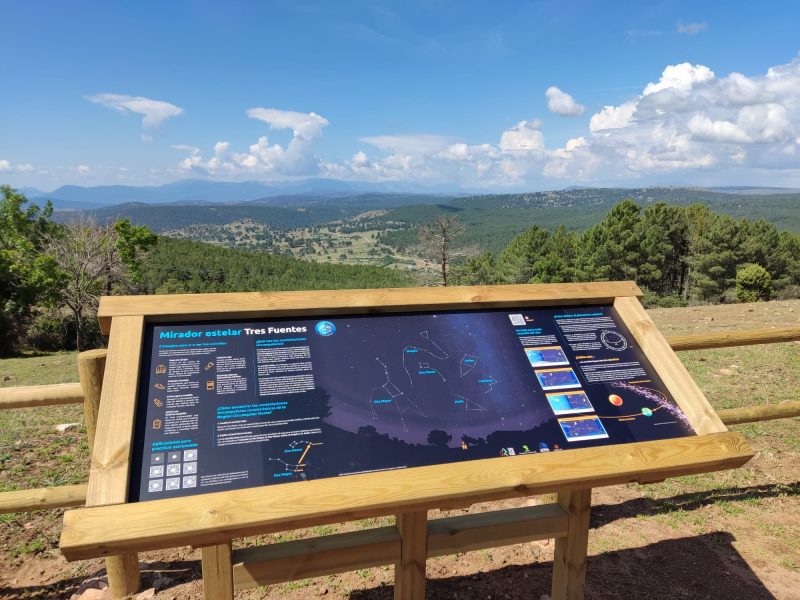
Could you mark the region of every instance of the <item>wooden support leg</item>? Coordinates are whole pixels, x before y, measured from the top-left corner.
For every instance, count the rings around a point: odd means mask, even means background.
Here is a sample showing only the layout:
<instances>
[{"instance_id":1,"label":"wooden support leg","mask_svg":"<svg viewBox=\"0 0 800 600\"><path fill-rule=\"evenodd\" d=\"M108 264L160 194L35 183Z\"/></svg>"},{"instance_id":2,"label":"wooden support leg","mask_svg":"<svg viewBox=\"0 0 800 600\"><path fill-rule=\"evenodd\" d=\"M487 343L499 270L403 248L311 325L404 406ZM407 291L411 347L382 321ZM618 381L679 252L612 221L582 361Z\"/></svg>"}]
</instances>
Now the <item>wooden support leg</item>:
<instances>
[{"instance_id":1,"label":"wooden support leg","mask_svg":"<svg viewBox=\"0 0 800 600\"><path fill-rule=\"evenodd\" d=\"M591 489L585 489L558 493L558 502L568 514L568 533L566 537L556 539L553 569L552 591L551 596L552 600L582 600L584 596L590 511L591 505Z\"/></svg>"},{"instance_id":2,"label":"wooden support leg","mask_svg":"<svg viewBox=\"0 0 800 600\"><path fill-rule=\"evenodd\" d=\"M427 511L419 511L397 515L397 525L401 538L401 560L395 567L395 577L394 600L423 600L425 595L425 587L427 548Z\"/></svg>"},{"instance_id":3,"label":"wooden support leg","mask_svg":"<svg viewBox=\"0 0 800 600\"><path fill-rule=\"evenodd\" d=\"M231 556L231 544L229 543L201 548L201 555L204 596L205 600L233 600L233 576Z\"/></svg>"},{"instance_id":4,"label":"wooden support leg","mask_svg":"<svg viewBox=\"0 0 800 600\"><path fill-rule=\"evenodd\" d=\"M113 599L119 599L138 592L140 588L140 574L138 564L138 557L137 553L128 553L120 555L110 556L105 559L109 586L109 596Z\"/></svg>"}]
</instances>

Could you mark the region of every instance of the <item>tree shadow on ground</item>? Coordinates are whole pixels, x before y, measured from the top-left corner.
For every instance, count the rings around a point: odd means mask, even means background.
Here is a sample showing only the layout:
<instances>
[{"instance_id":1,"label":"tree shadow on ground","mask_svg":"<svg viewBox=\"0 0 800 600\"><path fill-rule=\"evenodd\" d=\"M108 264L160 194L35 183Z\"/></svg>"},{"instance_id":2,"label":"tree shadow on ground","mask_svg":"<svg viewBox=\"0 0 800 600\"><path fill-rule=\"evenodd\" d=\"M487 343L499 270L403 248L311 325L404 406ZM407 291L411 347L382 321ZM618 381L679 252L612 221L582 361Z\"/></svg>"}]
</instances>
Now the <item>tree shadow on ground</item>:
<instances>
[{"instance_id":1,"label":"tree shadow on ground","mask_svg":"<svg viewBox=\"0 0 800 600\"><path fill-rule=\"evenodd\" d=\"M725 532L715 532L704 535L663 541L637 548L609 552L590 557L588 561L586 588L586 599L625 600L636 598L652 600L716 600L720 598L750 600L773 599L774 595L765 587L733 546L734 536ZM473 575L427 580L426 600L448 600L485 598L519 600L537 600L544 594L551 594L552 562L507 567ZM393 586L381 586L372 589L353 591L349 600L392 600Z\"/></svg>"},{"instance_id":2,"label":"tree shadow on ground","mask_svg":"<svg viewBox=\"0 0 800 600\"><path fill-rule=\"evenodd\" d=\"M616 504L600 504L592 507L590 528L597 528L623 518L661 514L677 511L691 511L718 503L742 501L756 502L763 499L785 496L800 496L800 482L786 484L781 483L744 487L733 487L688 493L662 498L653 498L639 497Z\"/></svg>"}]
</instances>

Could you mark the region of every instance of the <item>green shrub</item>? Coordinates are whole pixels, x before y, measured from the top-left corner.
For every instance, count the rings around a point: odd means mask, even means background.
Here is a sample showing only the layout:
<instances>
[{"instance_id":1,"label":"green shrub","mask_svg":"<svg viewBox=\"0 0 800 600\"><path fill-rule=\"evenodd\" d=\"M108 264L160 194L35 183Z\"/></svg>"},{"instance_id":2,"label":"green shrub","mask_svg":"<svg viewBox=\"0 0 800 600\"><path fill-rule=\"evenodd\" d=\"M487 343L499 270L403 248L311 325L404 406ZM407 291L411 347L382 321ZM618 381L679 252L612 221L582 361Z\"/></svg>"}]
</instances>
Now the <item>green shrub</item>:
<instances>
[{"instance_id":1,"label":"green shrub","mask_svg":"<svg viewBox=\"0 0 800 600\"><path fill-rule=\"evenodd\" d=\"M772 293L772 280L768 271L759 265L755 264L748 264L738 270L736 276L736 296L739 301L744 302L753 302L761 300L769 300Z\"/></svg>"},{"instance_id":2,"label":"green shrub","mask_svg":"<svg viewBox=\"0 0 800 600\"><path fill-rule=\"evenodd\" d=\"M75 330L74 321L71 317L54 312L44 312L36 315L27 331L26 344L29 348L42 351L53 351L75 348Z\"/></svg>"}]
</instances>

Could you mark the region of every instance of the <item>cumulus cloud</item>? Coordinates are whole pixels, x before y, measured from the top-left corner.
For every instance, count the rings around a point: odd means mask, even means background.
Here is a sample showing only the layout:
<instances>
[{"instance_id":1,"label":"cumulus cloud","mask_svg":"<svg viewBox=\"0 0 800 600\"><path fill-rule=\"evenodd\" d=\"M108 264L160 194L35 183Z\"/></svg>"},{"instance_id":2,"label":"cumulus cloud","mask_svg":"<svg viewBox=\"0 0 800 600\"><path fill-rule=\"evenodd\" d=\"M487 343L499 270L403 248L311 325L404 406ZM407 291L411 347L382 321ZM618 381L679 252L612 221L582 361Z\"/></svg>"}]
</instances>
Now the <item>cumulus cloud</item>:
<instances>
[{"instance_id":1,"label":"cumulus cloud","mask_svg":"<svg viewBox=\"0 0 800 600\"><path fill-rule=\"evenodd\" d=\"M706 22L690 22L686 23L682 22L678 22L676 29L677 33L689 35L695 35L704 31L708 29L708 26Z\"/></svg>"},{"instance_id":2,"label":"cumulus cloud","mask_svg":"<svg viewBox=\"0 0 800 600\"><path fill-rule=\"evenodd\" d=\"M11 161L9 161L5 159L0 159L0 172L8 172L12 171L12 166L10 162Z\"/></svg>"},{"instance_id":3,"label":"cumulus cloud","mask_svg":"<svg viewBox=\"0 0 800 600\"><path fill-rule=\"evenodd\" d=\"M104 93L85 97L90 101L115 110L123 114L133 113L143 115L142 126L146 128L157 128L167 119L183 114L183 109L171 103L137 96Z\"/></svg>"},{"instance_id":4,"label":"cumulus cloud","mask_svg":"<svg viewBox=\"0 0 800 600\"><path fill-rule=\"evenodd\" d=\"M178 169L183 172L192 171L205 174L228 176L250 175L299 176L317 175L319 171L319 160L313 152L313 142L322 135L323 130L328 124L328 120L314 112L306 113L261 107L249 109L246 114L251 118L267 123L271 129L291 129L293 135L290 141L285 147L277 143L271 145L268 136L261 136L243 152L233 152L228 141L220 141L215 144L213 157L204 158L199 148L184 145L172 146L177 149L189 152L188 156L178 164Z\"/></svg>"},{"instance_id":5,"label":"cumulus cloud","mask_svg":"<svg viewBox=\"0 0 800 600\"><path fill-rule=\"evenodd\" d=\"M762 75L747 76L738 72L719 77L708 66L685 63L666 66L658 80L647 84L640 95L616 106L607 106L590 118L589 129L592 134L578 151L555 150L544 171L547 176L578 179L607 178L609 173L616 173L621 180L631 177L680 172L683 178L691 179L691 174L710 169L739 171L744 179L748 174L769 168L788 177L797 177L797 159L800 149L800 58L787 64L775 66Z\"/></svg>"},{"instance_id":6,"label":"cumulus cloud","mask_svg":"<svg viewBox=\"0 0 800 600\"><path fill-rule=\"evenodd\" d=\"M700 84L711 81L716 77L713 71L707 67L702 65L694 65L687 62L676 65L671 65L666 67L657 83L648 83L643 92L644 96L656 93L663 90L667 90L685 93L690 91L696 84Z\"/></svg>"},{"instance_id":7,"label":"cumulus cloud","mask_svg":"<svg viewBox=\"0 0 800 600\"><path fill-rule=\"evenodd\" d=\"M87 165L81 164L76 167L76 171L79 175L84 176L89 176L91 173L91 168Z\"/></svg>"},{"instance_id":8,"label":"cumulus cloud","mask_svg":"<svg viewBox=\"0 0 800 600\"><path fill-rule=\"evenodd\" d=\"M587 119L587 130L558 145L547 147L540 120L531 118L513 123L488 143L467 143L457 138L428 133L363 136L359 141L370 146L357 150L349 159L322 161L314 153L314 146L329 122L318 114L264 108L252 109L246 114L274 129L291 129L292 137L288 144L273 143L265 134L243 151L235 151L227 141L219 141L207 157L194 146L175 146L186 153L179 170L234 177L257 175L279 178L314 175L347 180L405 182L460 185L467 187L500 187L505 185L558 186L566 182L628 185L639 178L643 183L674 180L702 183L723 173L726 181L747 181L769 172L773 182L800 186L800 58L752 76L739 73L719 75L706 65L684 63L669 65L642 84L641 92L616 104L608 104Z\"/></svg>"},{"instance_id":9,"label":"cumulus cloud","mask_svg":"<svg viewBox=\"0 0 800 600\"><path fill-rule=\"evenodd\" d=\"M571 95L561 90L555 86L551 86L546 90L545 95L548 100L547 105L549 110L554 113L564 116L578 116L583 114L585 110L584 106L577 103Z\"/></svg>"},{"instance_id":10,"label":"cumulus cloud","mask_svg":"<svg viewBox=\"0 0 800 600\"><path fill-rule=\"evenodd\" d=\"M618 106L606 106L598 113L591 116L589 127L591 132L594 133L610 129L624 128L630 123L636 111L637 106L635 102L628 102Z\"/></svg>"},{"instance_id":11,"label":"cumulus cloud","mask_svg":"<svg viewBox=\"0 0 800 600\"><path fill-rule=\"evenodd\" d=\"M539 130L542 124L540 120L536 119L531 121L521 121L516 125L510 129L503 132L500 139L499 145L501 150L508 151L521 151L540 150L544 148L544 136Z\"/></svg>"}]
</instances>

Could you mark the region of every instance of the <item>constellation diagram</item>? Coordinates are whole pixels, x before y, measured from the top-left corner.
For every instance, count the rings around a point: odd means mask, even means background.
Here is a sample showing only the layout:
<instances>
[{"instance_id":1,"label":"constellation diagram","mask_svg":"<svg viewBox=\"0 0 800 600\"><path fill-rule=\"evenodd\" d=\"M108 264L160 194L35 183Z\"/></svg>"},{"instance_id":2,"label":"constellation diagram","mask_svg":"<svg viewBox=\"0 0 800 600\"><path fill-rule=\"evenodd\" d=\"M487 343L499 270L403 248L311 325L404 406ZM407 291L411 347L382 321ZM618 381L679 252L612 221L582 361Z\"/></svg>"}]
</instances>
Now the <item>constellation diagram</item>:
<instances>
[{"instance_id":1,"label":"constellation diagram","mask_svg":"<svg viewBox=\"0 0 800 600\"><path fill-rule=\"evenodd\" d=\"M419 406L412 401L407 395L391 382L388 367L380 358L376 357L375 360L380 364L384 372L385 382L381 385L371 389L370 407L373 419L378 420L378 415L375 406L393 404L398 411L404 431L408 431L404 416L406 413L412 412L424 417L426 416Z\"/></svg>"}]
</instances>

